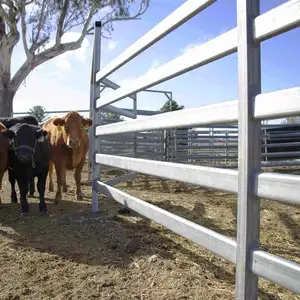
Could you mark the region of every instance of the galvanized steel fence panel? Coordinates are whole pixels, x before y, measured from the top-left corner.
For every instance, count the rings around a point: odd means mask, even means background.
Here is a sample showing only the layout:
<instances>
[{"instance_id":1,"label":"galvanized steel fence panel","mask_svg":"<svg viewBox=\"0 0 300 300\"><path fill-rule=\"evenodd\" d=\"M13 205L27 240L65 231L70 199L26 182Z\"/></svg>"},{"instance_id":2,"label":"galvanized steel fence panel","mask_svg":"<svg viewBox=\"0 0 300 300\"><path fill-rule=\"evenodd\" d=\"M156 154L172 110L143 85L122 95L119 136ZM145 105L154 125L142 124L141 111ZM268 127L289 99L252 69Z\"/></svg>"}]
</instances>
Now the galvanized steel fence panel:
<instances>
[{"instance_id":1,"label":"galvanized steel fence panel","mask_svg":"<svg viewBox=\"0 0 300 300\"><path fill-rule=\"evenodd\" d=\"M261 120L300 115L300 87L262 94L260 88L261 83L260 72L260 42L287 31L300 25L300 9L298 0L291 0L259 16L259 0L237 0L237 27L203 44L192 53L186 53L159 67L152 72L138 78L132 84L117 88L114 92L100 98L100 83L106 81L106 77L215 1L205 0L188 0L181 6L100 71L100 46L101 24L95 23L95 36L91 91L91 103L94 131L91 136L93 157L93 186L92 207L94 212L98 211L98 192L102 193L144 216L189 239L231 262L236 264L236 299L258 299L258 275L289 289L296 293L300 293L300 265L286 259L259 250L260 197L292 204L300 205L300 176L261 172L261 151L262 145ZM137 93L167 80L238 51L239 96L237 100L161 114L145 118L103 125L99 121L100 110L128 96L137 101ZM112 187L112 182L102 182L97 164L110 166L132 171L238 193L237 239L236 241L204 227L191 222ZM101 153L100 138L132 133L142 132L158 130L229 124L238 122L238 144L238 170L233 170L191 165ZM187 140L185 135L179 139L185 144ZM133 178L135 173L131 173L127 175Z\"/></svg>"}]
</instances>

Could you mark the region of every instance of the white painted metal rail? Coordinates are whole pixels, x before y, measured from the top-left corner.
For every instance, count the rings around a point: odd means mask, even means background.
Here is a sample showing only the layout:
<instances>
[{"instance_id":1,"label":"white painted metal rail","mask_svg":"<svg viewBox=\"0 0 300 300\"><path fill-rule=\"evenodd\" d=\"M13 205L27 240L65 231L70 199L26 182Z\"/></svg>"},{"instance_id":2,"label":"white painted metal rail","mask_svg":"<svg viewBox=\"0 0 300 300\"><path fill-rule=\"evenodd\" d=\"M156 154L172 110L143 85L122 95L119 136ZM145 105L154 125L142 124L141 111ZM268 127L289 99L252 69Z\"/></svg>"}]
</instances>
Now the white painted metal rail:
<instances>
[{"instance_id":1,"label":"white painted metal rail","mask_svg":"<svg viewBox=\"0 0 300 300\"><path fill-rule=\"evenodd\" d=\"M100 98L100 83L107 80L107 76L122 66L163 37L214 2L206 0L187 0L185 3L104 68L100 69L100 43L101 27L95 26L94 60L91 105L94 123L93 152L93 212L98 211L98 192L102 193L144 216L189 239L212 252L236 264L236 299L258 299L258 276L272 281L296 293L300 293L300 265L280 257L259 250L260 210L260 197L267 198L289 204L300 205L300 177L296 175L285 175L273 173L263 173L261 169L261 120L291 116L300 114L300 86L261 95L260 42L292 29L300 25L300 6L298 0L291 0L261 15L259 13L259 0L237 0L237 27L206 43L192 52L183 55L159 67L152 72L138 78L130 85L116 89L113 93ZM238 121L239 135L239 166L238 171L154 161L130 157L101 154L99 150L99 138L104 136L167 128L233 123ZM126 97L132 97L135 102L137 93L162 82L221 58L238 50L239 100L230 101L148 117L141 120L134 120L101 126L97 126L99 110ZM142 173L233 192L238 194L237 241L232 240L227 237L175 215L112 187L113 181L101 182L97 164L111 166ZM132 178L134 173L127 175Z\"/></svg>"}]
</instances>

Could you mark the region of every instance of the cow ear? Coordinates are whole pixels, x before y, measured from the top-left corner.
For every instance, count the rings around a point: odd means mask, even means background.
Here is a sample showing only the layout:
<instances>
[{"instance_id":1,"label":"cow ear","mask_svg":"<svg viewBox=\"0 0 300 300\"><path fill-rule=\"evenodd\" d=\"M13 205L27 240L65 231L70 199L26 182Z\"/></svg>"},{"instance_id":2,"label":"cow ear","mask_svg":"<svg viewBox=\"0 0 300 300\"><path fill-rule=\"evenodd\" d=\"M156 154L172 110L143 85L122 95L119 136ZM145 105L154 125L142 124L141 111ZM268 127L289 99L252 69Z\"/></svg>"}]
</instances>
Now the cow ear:
<instances>
[{"instance_id":1,"label":"cow ear","mask_svg":"<svg viewBox=\"0 0 300 300\"><path fill-rule=\"evenodd\" d=\"M88 118L83 118L83 122L82 120L83 124L83 125L86 129L87 128L92 126L92 119Z\"/></svg>"},{"instance_id":2,"label":"cow ear","mask_svg":"<svg viewBox=\"0 0 300 300\"><path fill-rule=\"evenodd\" d=\"M7 130L6 126L4 124L0 122L0 132Z\"/></svg>"},{"instance_id":3,"label":"cow ear","mask_svg":"<svg viewBox=\"0 0 300 300\"><path fill-rule=\"evenodd\" d=\"M42 129L41 129L37 131L36 132L36 137L38 140L38 142L42 142L44 141L44 137L47 135L47 131L46 131Z\"/></svg>"},{"instance_id":4,"label":"cow ear","mask_svg":"<svg viewBox=\"0 0 300 300\"><path fill-rule=\"evenodd\" d=\"M15 136L15 135L14 131L8 130L4 130L3 132L2 130L2 134L5 138L9 139L13 139Z\"/></svg>"},{"instance_id":5,"label":"cow ear","mask_svg":"<svg viewBox=\"0 0 300 300\"><path fill-rule=\"evenodd\" d=\"M53 120L53 124L56 126L63 126L65 124L65 120L61 118L56 118Z\"/></svg>"}]
</instances>

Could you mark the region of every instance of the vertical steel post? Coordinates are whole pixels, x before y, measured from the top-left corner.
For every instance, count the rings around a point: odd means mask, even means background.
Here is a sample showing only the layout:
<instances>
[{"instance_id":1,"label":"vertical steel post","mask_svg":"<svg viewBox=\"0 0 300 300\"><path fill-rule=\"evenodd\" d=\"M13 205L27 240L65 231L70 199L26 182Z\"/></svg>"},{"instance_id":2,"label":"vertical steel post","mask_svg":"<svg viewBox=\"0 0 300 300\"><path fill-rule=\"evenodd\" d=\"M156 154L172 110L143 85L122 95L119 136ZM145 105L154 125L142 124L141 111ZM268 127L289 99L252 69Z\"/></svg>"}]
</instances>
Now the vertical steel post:
<instances>
[{"instance_id":1,"label":"vertical steel post","mask_svg":"<svg viewBox=\"0 0 300 300\"><path fill-rule=\"evenodd\" d=\"M167 137L168 139L167 130L163 130L164 136L164 160L166 161L170 160L168 158L168 144Z\"/></svg>"},{"instance_id":2,"label":"vertical steel post","mask_svg":"<svg viewBox=\"0 0 300 300\"><path fill-rule=\"evenodd\" d=\"M93 155L93 137L94 139L93 132L93 126L91 126L88 130L89 143L88 154L88 181L92 181L92 173ZM91 79L90 84L90 101L89 112L89 116L92 120L93 116L93 75L94 71L93 68L94 60L94 56L93 54L92 61Z\"/></svg>"},{"instance_id":3,"label":"vertical steel post","mask_svg":"<svg viewBox=\"0 0 300 300\"><path fill-rule=\"evenodd\" d=\"M213 133L212 135L213 129L211 126L209 129L209 145L210 147L209 154L210 152L209 157L210 155L209 160L209 164L212 165L213 163L213 158L212 160L213 152L213 146L212 139ZM206 150L205 153L204 155L206 155Z\"/></svg>"},{"instance_id":4,"label":"vertical steel post","mask_svg":"<svg viewBox=\"0 0 300 300\"><path fill-rule=\"evenodd\" d=\"M97 185L97 181L100 180L100 167L96 164L95 159L96 154L100 152L100 138L95 135L96 130L96 126L100 125L100 110L96 108L96 99L100 97L100 84L96 84L96 73L100 70L101 52L101 22L97 21L95 23L94 42L94 46L93 51L92 82L91 89L92 89L90 102L92 113L93 128L90 140L92 140L92 201L92 212L98 212L99 210L98 196Z\"/></svg>"},{"instance_id":5,"label":"vertical steel post","mask_svg":"<svg viewBox=\"0 0 300 300\"><path fill-rule=\"evenodd\" d=\"M92 175L93 155L93 142L94 136L93 123L92 125L88 130L89 143L88 154L88 180L91 181L92 181ZM90 82L90 99L89 112L89 116L92 120L93 118L93 112L94 104L93 106L94 96L94 88L93 90L94 84L94 51L94 46L93 44L92 63L91 73Z\"/></svg>"},{"instance_id":6,"label":"vertical steel post","mask_svg":"<svg viewBox=\"0 0 300 300\"><path fill-rule=\"evenodd\" d=\"M225 165L227 165L227 159L229 150L228 147L228 130L226 130L225 133Z\"/></svg>"},{"instance_id":7,"label":"vertical steel post","mask_svg":"<svg viewBox=\"0 0 300 300\"><path fill-rule=\"evenodd\" d=\"M238 143L238 198L237 221L237 245L236 268L236 299L241 300L253 300L258 298L258 277L251 272L252 259L253 251L259 248L260 221L260 199L254 196L255 184L255 174L261 170L261 122L253 119L254 105L254 97L261 93L261 87L260 44L254 41L253 37L254 27L253 29L254 19L259 15L260 7L260 0L237 0L238 48Z\"/></svg>"},{"instance_id":8,"label":"vertical steel post","mask_svg":"<svg viewBox=\"0 0 300 300\"><path fill-rule=\"evenodd\" d=\"M268 150L267 147L267 141L268 143L267 136L267 130L266 132L267 127L265 127L263 131L264 137L263 139L264 143L264 148L265 158L261 160L265 160L263 161L268 162L267 151Z\"/></svg>"},{"instance_id":9,"label":"vertical steel post","mask_svg":"<svg viewBox=\"0 0 300 300\"><path fill-rule=\"evenodd\" d=\"M166 129L165 132L165 160L168 161L173 161L173 140L172 142L173 137L172 128L170 129ZM170 101L170 105L169 106L171 111L172 100L173 98L172 92L164 92L164 94L168 99Z\"/></svg>"},{"instance_id":10,"label":"vertical steel post","mask_svg":"<svg viewBox=\"0 0 300 300\"><path fill-rule=\"evenodd\" d=\"M215 144L214 139L215 139L214 135L215 131L214 132L214 127L212 127L211 141L212 149L212 163L214 166L216 162L215 157L215 147L214 149Z\"/></svg>"},{"instance_id":11,"label":"vertical steel post","mask_svg":"<svg viewBox=\"0 0 300 300\"><path fill-rule=\"evenodd\" d=\"M188 128L188 150L187 148L188 156L188 163L191 163L192 159L191 156L192 158L192 128Z\"/></svg>"},{"instance_id":12,"label":"vertical steel post","mask_svg":"<svg viewBox=\"0 0 300 300\"><path fill-rule=\"evenodd\" d=\"M138 158L137 157L137 132L134 132L134 140L133 149L134 157ZM133 104L133 112L135 116L134 119L138 118L137 117L137 94L134 95Z\"/></svg>"},{"instance_id":13,"label":"vertical steel post","mask_svg":"<svg viewBox=\"0 0 300 300\"><path fill-rule=\"evenodd\" d=\"M134 132L133 135L133 157L138 158L137 151L137 132ZM133 97L133 107L134 119L138 118L137 117L137 94L134 94ZM133 185L133 180L129 181L127 181L127 187L132 187ZM129 212L129 210L124 207L123 206L123 210Z\"/></svg>"}]
</instances>

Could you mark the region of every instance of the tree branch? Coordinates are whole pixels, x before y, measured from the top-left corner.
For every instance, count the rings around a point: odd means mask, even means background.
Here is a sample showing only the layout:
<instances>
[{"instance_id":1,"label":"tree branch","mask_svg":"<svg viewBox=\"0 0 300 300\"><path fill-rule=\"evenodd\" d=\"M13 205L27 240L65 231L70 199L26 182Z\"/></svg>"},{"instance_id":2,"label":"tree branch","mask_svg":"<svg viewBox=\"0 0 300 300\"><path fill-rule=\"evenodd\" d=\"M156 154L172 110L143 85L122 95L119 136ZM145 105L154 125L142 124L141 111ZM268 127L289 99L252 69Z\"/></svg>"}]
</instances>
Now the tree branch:
<instances>
[{"instance_id":1,"label":"tree branch","mask_svg":"<svg viewBox=\"0 0 300 300\"><path fill-rule=\"evenodd\" d=\"M69 31L71 31L74 27L79 26L85 23L85 20L83 19L80 21L78 21L78 16L76 15L76 11L74 11L65 22L63 30L63 34Z\"/></svg>"},{"instance_id":2,"label":"tree branch","mask_svg":"<svg viewBox=\"0 0 300 300\"><path fill-rule=\"evenodd\" d=\"M39 42L40 34L46 19L46 15L45 12L47 0L43 0L40 14L39 19L39 21L36 27L37 30L35 36L34 35L34 28L33 26L32 33L32 44L30 48L29 47L29 52L32 54L34 54L35 50L37 50L40 46L44 44L44 41L42 44L40 40ZM46 42L49 38L48 36L47 38L43 38L42 40L46 40ZM36 47L37 44L39 44L39 47Z\"/></svg>"},{"instance_id":3,"label":"tree branch","mask_svg":"<svg viewBox=\"0 0 300 300\"><path fill-rule=\"evenodd\" d=\"M15 25L11 19L9 15L10 14L6 12L1 3L0 5L0 15L4 21L8 24L10 31L13 31L17 29ZM11 9L11 6L7 3L6 5Z\"/></svg>"},{"instance_id":4,"label":"tree branch","mask_svg":"<svg viewBox=\"0 0 300 300\"><path fill-rule=\"evenodd\" d=\"M134 16L126 16L122 17L120 16L109 18L106 17L108 16L103 17L102 20L107 19L106 21L102 21L102 27L106 26L106 25L115 21L120 21L133 20L137 20L141 19L139 17L144 14L147 10L149 6L150 2L150 0L142 0L138 11ZM111 16L117 10L117 6L110 14Z\"/></svg>"},{"instance_id":5,"label":"tree branch","mask_svg":"<svg viewBox=\"0 0 300 300\"><path fill-rule=\"evenodd\" d=\"M77 7L73 7L75 13L70 7L71 3L69 0L65 0L58 19L56 34L56 41L55 45L38 53L34 52L49 40L50 35L46 33L44 37L40 38L40 34L45 29L44 27L49 14L52 10L48 11L46 4L47 0L42 0L42 4L40 8L38 23L36 27L37 30L33 40L32 44L28 50L29 53L34 55L27 56L27 59L15 74L10 82L10 89L15 92L17 91L22 83L30 73L34 69L45 62L50 60L68 51L73 51L80 48L84 39L86 36L94 16L100 9L108 5L112 6L115 1L106 2L103 7L91 7L77 8L82 10L77 13L76 11ZM122 16L122 12L115 17L106 15L107 18L103 25L116 21L139 19L137 18L145 13L149 5L150 0L142 0L138 12L132 17L129 16L127 11L123 14L128 16ZM67 26L69 25L68 29L72 28L72 22L77 24L73 26L78 26L78 24L84 24L80 36L76 41L68 43L61 43L61 39ZM71 21L74 16L78 16L78 20ZM69 16L67 16L69 10Z\"/></svg>"},{"instance_id":6,"label":"tree branch","mask_svg":"<svg viewBox=\"0 0 300 300\"><path fill-rule=\"evenodd\" d=\"M61 13L59 18L58 23L56 34L56 44L60 44L61 42L61 38L63 34L63 31L64 23L67 13L69 6L69 0L65 0L63 4L63 6L61 10Z\"/></svg>"},{"instance_id":7,"label":"tree branch","mask_svg":"<svg viewBox=\"0 0 300 300\"><path fill-rule=\"evenodd\" d=\"M26 23L25 21L26 15L26 11L25 9L26 3L24 4L25 3L21 4L20 5L19 7L21 19L22 37L24 50L27 57L29 57L29 51L27 41L26 35L27 31Z\"/></svg>"},{"instance_id":8,"label":"tree branch","mask_svg":"<svg viewBox=\"0 0 300 300\"><path fill-rule=\"evenodd\" d=\"M86 36L87 34L88 29L90 25L92 19L96 12L93 10L91 10L85 23L83 27L82 32L80 38L74 43L78 43L80 48L82 42Z\"/></svg>"},{"instance_id":9,"label":"tree branch","mask_svg":"<svg viewBox=\"0 0 300 300\"><path fill-rule=\"evenodd\" d=\"M27 59L24 63L15 74L11 81L10 86L11 90L17 91L20 86L33 69L37 67L45 62L62 54L68 51L73 51L79 49L86 35L88 27L89 27L94 13L91 11L82 30L82 32L78 40L73 42L55 45L45 50L41 53L32 57L32 59Z\"/></svg>"},{"instance_id":10,"label":"tree branch","mask_svg":"<svg viewBox=\"0 0 300 300\"><path fill-rule=\"evenodd\" d=\"M1 3L0 6L0 17L2 20L2 31L3 29L2 35L0 39L0 50L5 49L2 54L1 52L3 51L0 51L0 67L2 70L4 63L3 65L3 60L4 60L8 59L4 56L12 52L13 47L18 43L20 36L19 32L18 32L16 24L13 22L17 22L16 13L16 9L11 3L8 4L10 5L6 4L9 8L8 14L5 10ZM6 32L6 28L5 24L8 24L9 30L9 32ZM4 65L8 66L8 63Z\"/></svg>"}]
</instances>

